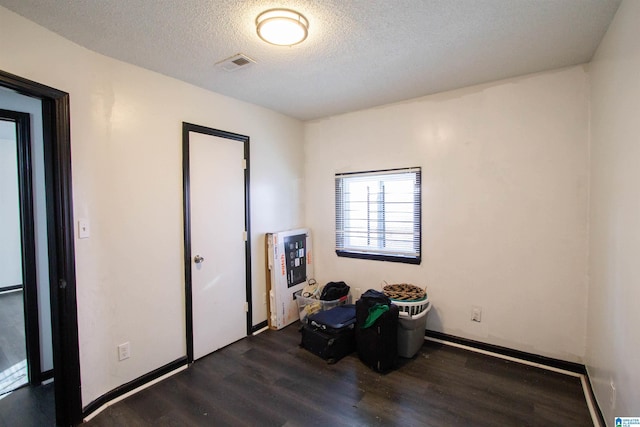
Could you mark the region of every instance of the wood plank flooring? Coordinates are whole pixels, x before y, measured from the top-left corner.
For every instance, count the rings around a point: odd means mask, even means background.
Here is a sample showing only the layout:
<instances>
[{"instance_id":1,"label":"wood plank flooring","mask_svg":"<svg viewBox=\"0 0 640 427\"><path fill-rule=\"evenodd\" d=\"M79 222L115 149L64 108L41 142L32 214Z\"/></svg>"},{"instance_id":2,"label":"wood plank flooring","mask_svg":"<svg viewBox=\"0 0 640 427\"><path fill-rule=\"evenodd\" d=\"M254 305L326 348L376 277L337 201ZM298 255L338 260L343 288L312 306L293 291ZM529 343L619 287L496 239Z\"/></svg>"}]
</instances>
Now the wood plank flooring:
<instances>
[{"instance_id":1,"label":"wood plank flooring","mask_svg":"<svg viewBox=\"0 0 640 427\"><path fill-rule=\"evenodd\" d=\"M22 290L5 292L0 293L0 395L13 390L27 383L28 381L26 363L26 348L24 314L23 294Z\"/></svg>"},{"instance_id":2,"label":"wood plank flooring","mask_svg":"<svg viewBox=\"0 0 640 427\"><path fill-rule=\"evenodd\" d=\"M7 394L3 392L27 383L25 336L23 298L23 291L13 291L0 294L0 427L16 427L55 426L55 415L54 392L53 384L37 387L26 386ZM18 370L19 365L23 367Z\"/></svg>"},{"instance_id":3,"label":"wood plank flooring","mask_svg":"<svg viewBox=\"0 0 640 427\"><path fill-rule=\"evenodd\" d=\"M23 291L10 291L12 292L0 293L0 372L13 365L21 361L26 359L25 334L23 298Z\"/></svg>"},{"instance_id":4,"label":"wood plank flooring","mask_svg":"<svg viewBox=\"0 0 640 427\"><path fill-rule=\"evenodd\" d=\"M26 386L0 398L0 427L42 427L55 426L55 414L54 383L49 384L37 387Z\"/></svg>"},{"instance_id":5,"label":"wood plank flooring","mask_svg":"<svg viewBox=\"0 0 640 427\"><path fill-rule=\"evenodd\" d=\"M355 353L330 366L321 359L298 346L300 339L297 323L279 331L270 331L242 340L196 362L188 369L108 408L88 422L87 426L194 426L217 425L304 426L360 426L383 425L424 426L592 426L579 379L564 375L426 341L415 359L404 359L398 369L384 375L371 371L360 362Z\"/></svg>"}]
</instances>

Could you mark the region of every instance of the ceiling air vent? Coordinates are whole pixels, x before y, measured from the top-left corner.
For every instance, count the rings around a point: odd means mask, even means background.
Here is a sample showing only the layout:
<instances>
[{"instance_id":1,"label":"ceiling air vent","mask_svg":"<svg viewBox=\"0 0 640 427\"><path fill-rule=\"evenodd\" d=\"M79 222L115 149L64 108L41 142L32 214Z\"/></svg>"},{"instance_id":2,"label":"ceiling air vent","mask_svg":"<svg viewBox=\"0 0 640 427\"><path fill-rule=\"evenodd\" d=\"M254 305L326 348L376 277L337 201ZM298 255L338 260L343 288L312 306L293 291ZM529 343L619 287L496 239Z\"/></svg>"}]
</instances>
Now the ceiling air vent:
<instances>
[{"instance_id":1,"label":"ceiling air vent","mask_svg":"<svg viewBox=\"0 0 640 427\"><path fill-rule=\"evenodd\" d=\"M255 61L248 57L240 53L238 54L223 60L215 64L218 67L230 72L242 68L249 66L251 64L255 63Z\"/></svg>"}]
</instances>

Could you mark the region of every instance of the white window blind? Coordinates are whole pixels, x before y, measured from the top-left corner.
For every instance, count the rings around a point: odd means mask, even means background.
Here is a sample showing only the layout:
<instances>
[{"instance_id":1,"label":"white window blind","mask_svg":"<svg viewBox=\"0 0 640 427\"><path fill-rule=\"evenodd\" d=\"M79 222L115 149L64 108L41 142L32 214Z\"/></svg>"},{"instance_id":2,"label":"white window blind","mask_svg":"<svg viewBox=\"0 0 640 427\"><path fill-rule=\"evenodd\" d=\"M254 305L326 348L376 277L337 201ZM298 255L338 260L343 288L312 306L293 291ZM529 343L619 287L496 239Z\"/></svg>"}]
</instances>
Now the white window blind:
<instances>
[{"instance_id":1,"label":"white window blind","mask_svg":"<svg viewBox=\"0 0 640 427\"><path fill-rule=\"evenodd\" d=\"M336 251L339 256L343 256L413 263L420 263L421 229L421 168L412 168L367 172L335 174L336 204Z\"/></svg>"}]
</instances>

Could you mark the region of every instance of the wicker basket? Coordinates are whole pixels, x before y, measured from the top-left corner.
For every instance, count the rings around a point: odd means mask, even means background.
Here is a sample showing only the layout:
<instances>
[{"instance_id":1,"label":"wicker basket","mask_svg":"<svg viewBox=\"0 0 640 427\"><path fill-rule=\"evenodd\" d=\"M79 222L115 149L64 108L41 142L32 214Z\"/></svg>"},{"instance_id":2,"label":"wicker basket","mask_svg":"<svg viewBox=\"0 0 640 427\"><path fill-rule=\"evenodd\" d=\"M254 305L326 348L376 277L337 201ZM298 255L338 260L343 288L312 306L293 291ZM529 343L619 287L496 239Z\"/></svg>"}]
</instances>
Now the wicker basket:
<instances>
[{"instance_id":1,"label":"wicker basket","mask_svg":"<svg viewBox=\"0 0 640 427\"><path fill-rule=\"evenodd\" d=\"M394 304L398 306L401 314L405 313L404 316L414 316L424 311L429 304L426 290L411 284L391 284L383 287L384 294L390 298Z\"/></svg>"},{"instance_id":2,"label":"wicker basket","mask_svg":"<svg viewBox=\"0 0 640 427\"><path fill-rule=\"evenodd\" d=\"M384 286L383 291L388 297L394 300L399 301L415 301L422 300L426 298L426 291L418 286L410 284L406 284L393 284Z\"/></svg>"}]
</instances>

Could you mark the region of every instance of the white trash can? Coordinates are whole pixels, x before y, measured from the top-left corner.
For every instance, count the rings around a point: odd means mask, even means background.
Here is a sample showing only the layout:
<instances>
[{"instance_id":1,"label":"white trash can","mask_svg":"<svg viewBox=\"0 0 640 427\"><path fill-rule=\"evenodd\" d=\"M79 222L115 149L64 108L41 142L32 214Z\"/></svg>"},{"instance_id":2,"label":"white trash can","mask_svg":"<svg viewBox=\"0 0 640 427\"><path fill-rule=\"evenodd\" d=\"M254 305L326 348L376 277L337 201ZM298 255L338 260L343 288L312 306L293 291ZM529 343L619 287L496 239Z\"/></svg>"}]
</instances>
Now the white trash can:
<instances>
[{"instance_id":1,"label":"white trash can","mask_svg":"<svg viewBox=\"0 0 640 427\"><path fill-rule=\"evenodd\" d=\"M431 308L431 302L428 302L425 309L416 314L412 315L405 311L399 311L398 334L398 356L406 358L412 358L419 350L424 342L426 326L427 314Z\"/></svg>"}]
</instances>

